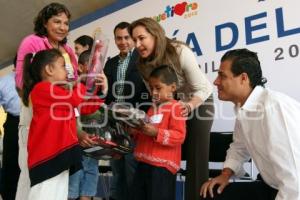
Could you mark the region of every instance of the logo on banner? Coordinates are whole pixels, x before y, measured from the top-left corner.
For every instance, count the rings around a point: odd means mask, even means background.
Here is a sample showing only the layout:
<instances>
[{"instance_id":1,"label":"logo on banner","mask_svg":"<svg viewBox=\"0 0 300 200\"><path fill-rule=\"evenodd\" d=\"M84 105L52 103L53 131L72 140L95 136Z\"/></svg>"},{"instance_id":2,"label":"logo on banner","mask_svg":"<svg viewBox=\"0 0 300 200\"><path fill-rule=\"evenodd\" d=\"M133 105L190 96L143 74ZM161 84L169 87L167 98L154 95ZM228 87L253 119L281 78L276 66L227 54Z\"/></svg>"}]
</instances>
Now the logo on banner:
<instances>
[{"instance_id":1,"label":"logo on banner","mask_svg":"<svg viewBox=\"0 0 300 200\"><path fill-rule=\"evenodd\" d=\"M170 18L176 17L180 17L189 18L194 16L197 15L198 5L199 4L195 2L189 3L185 1L183 2L175 4L177 5L170 6L172 5L167 5L164 12L163 13L153 17L153 19L154 19L158 22L166 20Z\"/></svg>"}]
</instances>

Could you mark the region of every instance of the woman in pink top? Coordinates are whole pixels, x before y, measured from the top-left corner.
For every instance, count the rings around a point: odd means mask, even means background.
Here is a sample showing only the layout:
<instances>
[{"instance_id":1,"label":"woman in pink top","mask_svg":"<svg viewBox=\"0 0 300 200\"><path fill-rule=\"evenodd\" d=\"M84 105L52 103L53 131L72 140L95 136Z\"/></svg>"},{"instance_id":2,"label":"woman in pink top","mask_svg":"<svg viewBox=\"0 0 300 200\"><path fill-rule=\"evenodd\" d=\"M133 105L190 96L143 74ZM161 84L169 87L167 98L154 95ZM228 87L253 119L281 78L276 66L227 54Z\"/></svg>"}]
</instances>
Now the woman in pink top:
<instances>
[{"instance_id":1,"label":"woman in pink top","mask_svg":"<svg viewBox=\"0 0 300 200\"><path fill-rule=\"evenodd\" d=\"M35 53L42 50L56 48L63 53L66 61L66 67L69 81L77 78L77 63L75 55L72 49L66 44L66 40L69 30L70 12L64 5L57 3L51 3L43 8L38 14L34 22L34 31L35 33L28 36L23 39L19 47L17 55L16 76L16 85L19 90L22 91L23 79L23 64L25 56L29 53ZM28 129L31 119L31 108L23 105L20 113L19 136L19 163L21 171L16 197L16 200L22 199L23 200L27 200L30 187L30 183L27 162L27 143Z\"/></svg>"},{"instance_id":2,"label":"woman in pink top","mask_svg":"<svg viewBox=\"0 0 300 200\"><path fill-rule=\"evenodd\" d=\"M71 16L69 11L64 5L57 3L51 3L42 9L39 13L34 22L34 31L35 33L28 36L23 39L19 47L17 55L16 78L17 87L22 90L22 85L23 65L24 57L29 53L35 53L42 50L54 48L59 49L63 54L67 53L71 61L72 67L74 69L68 69L68 77L73 80L77 75L77 63L76 59L75 54L71 48L66 44L67 40L66 38L68 34L69 30L69 21Z\"/></svg>"}]
</instances>

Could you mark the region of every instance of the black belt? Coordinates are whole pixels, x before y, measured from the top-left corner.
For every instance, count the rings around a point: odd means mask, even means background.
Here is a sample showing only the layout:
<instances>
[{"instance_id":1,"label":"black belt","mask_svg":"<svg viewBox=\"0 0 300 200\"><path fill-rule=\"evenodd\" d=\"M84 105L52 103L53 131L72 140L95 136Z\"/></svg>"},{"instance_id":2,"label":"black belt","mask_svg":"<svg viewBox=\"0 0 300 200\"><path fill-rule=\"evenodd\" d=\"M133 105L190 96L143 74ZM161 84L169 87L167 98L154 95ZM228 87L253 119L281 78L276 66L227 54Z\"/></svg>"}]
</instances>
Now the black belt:
<instances>
[{"instance_id":1,"label":"black belt","mask_svg":"<svg viewBox=\"0 0 300 200\"><path fill-rule=\"evenodd\" d=\"M19 116L16 116L11 114L7 112L7 118L19 119Z\"/></svg>"}]
</instances>

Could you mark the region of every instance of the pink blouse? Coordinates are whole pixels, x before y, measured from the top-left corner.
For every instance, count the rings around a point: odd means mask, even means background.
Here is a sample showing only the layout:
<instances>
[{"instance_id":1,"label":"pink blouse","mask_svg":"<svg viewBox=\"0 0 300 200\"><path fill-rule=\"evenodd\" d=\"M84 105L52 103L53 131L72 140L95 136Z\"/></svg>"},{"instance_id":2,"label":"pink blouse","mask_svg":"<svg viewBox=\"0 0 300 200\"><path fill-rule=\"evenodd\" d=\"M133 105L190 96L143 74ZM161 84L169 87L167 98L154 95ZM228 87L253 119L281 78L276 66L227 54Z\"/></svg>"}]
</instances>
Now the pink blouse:
<instances>
[{"instance_id":1,"label":"pink blouse","mask_svg":"<svg viewBox=\"0 0 300 200\"><path fill-rule=\"evenodd\" d=\"M22 88L23 82L23 65L25 56L29 53L36 53L39 51L53 48L49 42L47 37L43 36L38 36L34 34L31 34L23 39L20 45L17 53L16 74L15 79L17 88ZM76 80L78 76L77 74L77 70L78 66L76 57L74 51L66 44L64 44L63 47L70 57L73 68L75 78Z\"/></svg>"}]
</instances>

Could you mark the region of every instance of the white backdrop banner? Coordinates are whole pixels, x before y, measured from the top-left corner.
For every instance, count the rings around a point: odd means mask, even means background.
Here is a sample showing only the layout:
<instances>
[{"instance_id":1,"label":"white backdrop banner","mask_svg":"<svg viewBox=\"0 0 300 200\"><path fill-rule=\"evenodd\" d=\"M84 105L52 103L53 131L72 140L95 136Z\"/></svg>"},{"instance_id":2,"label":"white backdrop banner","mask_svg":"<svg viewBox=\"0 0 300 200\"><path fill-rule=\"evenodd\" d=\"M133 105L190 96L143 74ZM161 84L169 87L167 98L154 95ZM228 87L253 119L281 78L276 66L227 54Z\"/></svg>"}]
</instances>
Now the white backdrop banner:
<instances>
[{"instance_id":1,"label":"white backdrop banner","mask_svg":"<svg viewBox=\"0 0 300 200\"><path fill-rule=\"evenodd\" d=\"M153 17L163 26L166 31L168 37L177 39L186 42L194 52L201 68L208 76L212 83L216 77L221 57L227 50L237 48L247 48L258 53L261 63L263 71L263 75L268 79L267 87L283 92L300 101L300 94L299 90L300 84L300 11L300 0L228 0L224 1L214 0L191 0L187 1L177 0L143 0L121 9L115 12L102 17L71 31L69 37L70 46L78 36L85 34L92 35L93 31L96 27L100 27L103 31L110 39L110 44L108 52L108 56L112 56L117 55L118 51L114 43L113 32L114 26L122 21L126 21L131 22L142 17ZM214 131L229 131L233 130L234 117L233 110L233 104L218 101L215 88L214 93L216 109L215 119L213 127Z\"/></svg>"}]
</instances>

